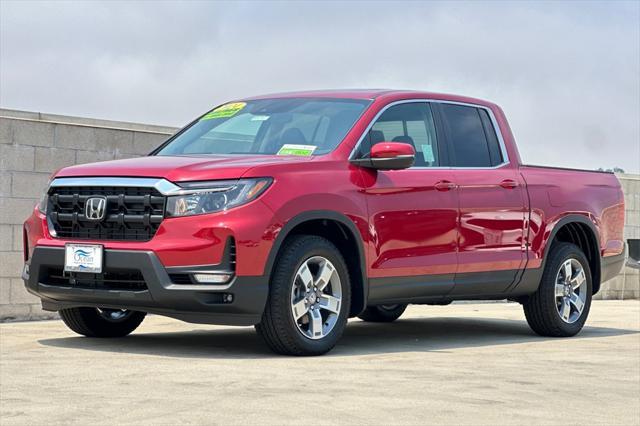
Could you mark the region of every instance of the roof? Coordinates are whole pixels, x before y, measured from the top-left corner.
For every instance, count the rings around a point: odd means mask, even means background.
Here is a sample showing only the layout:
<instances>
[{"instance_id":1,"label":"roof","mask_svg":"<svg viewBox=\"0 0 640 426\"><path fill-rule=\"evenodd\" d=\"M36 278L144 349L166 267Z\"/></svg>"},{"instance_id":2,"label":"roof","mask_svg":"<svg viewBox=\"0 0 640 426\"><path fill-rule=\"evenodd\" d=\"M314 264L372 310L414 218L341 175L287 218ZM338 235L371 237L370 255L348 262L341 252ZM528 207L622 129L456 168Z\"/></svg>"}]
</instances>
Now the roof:
<instances>
[{"instance_id":1,"label":"roof","mask_svg":"<svg viewBox=\"0 0 640 426\"><path fill-rule=\"evenodd\" d=\"M277 93L248 97L243 100L286 98L332 98L373 100L377 98L392 99L411 99L411 98L448 100L452 101L477 103L483 105L493 105L490 102L483 100L462 96L456 95L413 90L381 89L329 89L327 90L315 90Z\"/></svg>"},{"instance_id":2,"label":"roof","mask_svg":"<svg viewBox=\"0 0 640 426\"><path fill-rule=\"evenodd\" d=\"M275 93L249 97L248 99L259 99L282 98L299 98L310 97L360 99L373 99L383 94L389 93L395 91L388 89L328 89L326 90L312 90Z\"/></svg>"}]
</instances>

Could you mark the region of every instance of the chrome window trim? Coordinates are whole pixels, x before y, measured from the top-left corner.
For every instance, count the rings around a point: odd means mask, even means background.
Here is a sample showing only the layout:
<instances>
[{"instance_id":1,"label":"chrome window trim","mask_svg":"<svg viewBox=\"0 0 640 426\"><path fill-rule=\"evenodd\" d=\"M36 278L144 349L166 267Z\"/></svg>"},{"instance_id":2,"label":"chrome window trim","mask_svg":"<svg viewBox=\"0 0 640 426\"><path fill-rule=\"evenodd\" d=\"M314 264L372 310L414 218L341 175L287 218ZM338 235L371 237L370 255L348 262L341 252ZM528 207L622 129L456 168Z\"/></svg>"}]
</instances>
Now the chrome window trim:
<instances>
[{"instance_id":1,"label":"chrome window trim","mask_svg":"<svg viewBox=\"0 0 640 426\"><path fill-rule=\"evenodd\" d=\"M374 117L370 122L349 155L349 160L355 159L355 154L357 150L370 130L381 115L388 109L394 106L407 103L434 103L460 105L483 109L486 111L490 119L499 142L500 150L503 158L503 162L495 166L485 167L470 167L448 166L424 167L411 167L404 170L437 170L450 169L455 170L496 169L504 167L510 163L509 157L501 130L494 115L492 110L486 106L470 103L424 98L415 98L396 101L390 103L384 106Z\"/></svg>"},{"instance_id":2,"label":"chrome window trim","mask_svg":"<svg viewBox=\"0 0 640 426\"><path fill-rule=\"evenodd\" d=\"M167 196L180 195L186 195L207 192L220 192L230 190L234 186L223 186L208 188L204 187L195 189L185 189L163 178L140 178L118 177L62 177L53 179L49 187L72 187L95 186L118 187L141 187L154 188L163 195Z\"/></svg>"}]
</instances>

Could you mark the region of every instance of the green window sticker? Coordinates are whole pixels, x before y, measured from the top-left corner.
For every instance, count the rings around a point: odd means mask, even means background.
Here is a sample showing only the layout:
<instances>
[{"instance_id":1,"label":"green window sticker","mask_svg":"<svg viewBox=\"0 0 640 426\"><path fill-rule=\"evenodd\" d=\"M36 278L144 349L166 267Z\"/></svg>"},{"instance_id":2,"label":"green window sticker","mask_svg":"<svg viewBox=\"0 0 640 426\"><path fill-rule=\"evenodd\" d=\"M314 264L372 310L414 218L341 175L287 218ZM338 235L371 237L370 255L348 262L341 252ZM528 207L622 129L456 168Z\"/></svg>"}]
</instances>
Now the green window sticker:
<instances>
[{"instance_id":1,"label":"green window sticker","mask_svg":"<svg viewBox=\"0 0 640 426\"><path fill-rule=\"evenodd\" d=\"M246 106L246 102L236 102L223 105L215 109L204 116L203 116L201 120L207 120L219 118L228 118L233 116L236 114Z\"/></svg>"},{"instance_id":2,"label":"green window sticker","mask_svg":"<svg viewBox=\"0 0 640 426\"><path fill-rule=\"evenodd\" d=\"M421 145L421 149L424 159L424 161L428 163L436 161L435 160L435 159L432 145L427 144L423 144Z\"/></svg>"},{"instance_id":3,"label":"green window sticker","mask_svg":"<svg viewBox=\"0 0 640 426\"><path fill-rule=\"evenodd\" d=\"M318 146L308 145L284 144L277 153L277 155L286 155L307 156L311 156L317 147Z\"/></svg>"}]
</instances>

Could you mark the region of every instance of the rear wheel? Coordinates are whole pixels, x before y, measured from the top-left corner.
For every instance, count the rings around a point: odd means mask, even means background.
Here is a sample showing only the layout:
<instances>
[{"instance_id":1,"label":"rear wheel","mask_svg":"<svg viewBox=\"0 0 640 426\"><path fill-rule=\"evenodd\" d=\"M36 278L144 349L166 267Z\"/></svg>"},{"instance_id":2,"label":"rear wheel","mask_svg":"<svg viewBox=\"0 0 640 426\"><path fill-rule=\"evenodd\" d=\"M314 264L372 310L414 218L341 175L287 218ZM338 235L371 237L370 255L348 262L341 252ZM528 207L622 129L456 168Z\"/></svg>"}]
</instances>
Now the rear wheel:
<instances>
[{"instance_id":1,"label":"rear wheel","mask_svg":"<svg viewBox=\"0 0 640 426\"><path fill-rule=\"evenodd\" d=\"M548 257L539 288L524 304L524 310L527 321L531 328L539 335L553 337L567 337L575 335L582 329L589 313L592 296L592 280L590 268L586 257L578 246L568 243L558 243L552 247Z\"/></svg>"},{"instance_id":2,"label":"rear wheel","mask_svg":"<svg viewBox=\"0 0 640 426\"><path fill-rule=\"evenodd\" d=\"M138 327L147 313L135 311L115 309L81 307L60 310L59 313L64 323L73 331L79 334L89 337L122 337L128 335Z\"/></svg>"},{"instance_id":3,"label":"rear wheel","mask_svg":"<svg viewBox=\"0 0 640 426\"><path fill-rule=\"evenodd\" d=\"M407 304L389 304L385 305L368 306L358 317L364 321L369 322L392 322L399 318L404 312L407 307Z\"/></svg>"},{"instance_id":4,"label":"rear wheel","mask_svg":"<svg viewBox=\"0 0 640 426\"><path fill-rule=\"evenodd\" d=\"M283 248L276 263L270 286L269 298L260 324L256 326L258 332L272 350L280 354L297 355L320 355L333 348L341 336L346 325L350 304L350 284L346 264L339 251L331 242L318 236L300 235L290 239Z\"/></svg>"}]
</instances>

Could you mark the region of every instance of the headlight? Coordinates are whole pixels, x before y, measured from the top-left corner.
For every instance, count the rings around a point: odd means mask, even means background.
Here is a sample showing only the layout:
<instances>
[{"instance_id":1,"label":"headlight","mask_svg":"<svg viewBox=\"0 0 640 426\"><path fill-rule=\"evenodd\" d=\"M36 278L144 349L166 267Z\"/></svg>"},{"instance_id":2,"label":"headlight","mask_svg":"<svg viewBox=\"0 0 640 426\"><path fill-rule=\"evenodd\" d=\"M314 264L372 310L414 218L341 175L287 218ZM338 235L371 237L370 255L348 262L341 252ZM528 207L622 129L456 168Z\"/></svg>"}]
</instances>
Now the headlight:
<instances>
[{"instance_id":1,"label":"headlight","mask_svg":"<svg viewBox=\"0 0 640 426\"><path fill-rule=\"evenodd\" d=\"M272 182L272 178L251 178L235 180L182 183L179 195L167 197L167 216L171 217L196 215L223 211L252 201L265 191Z\"/></svg>"}]
</instances>

